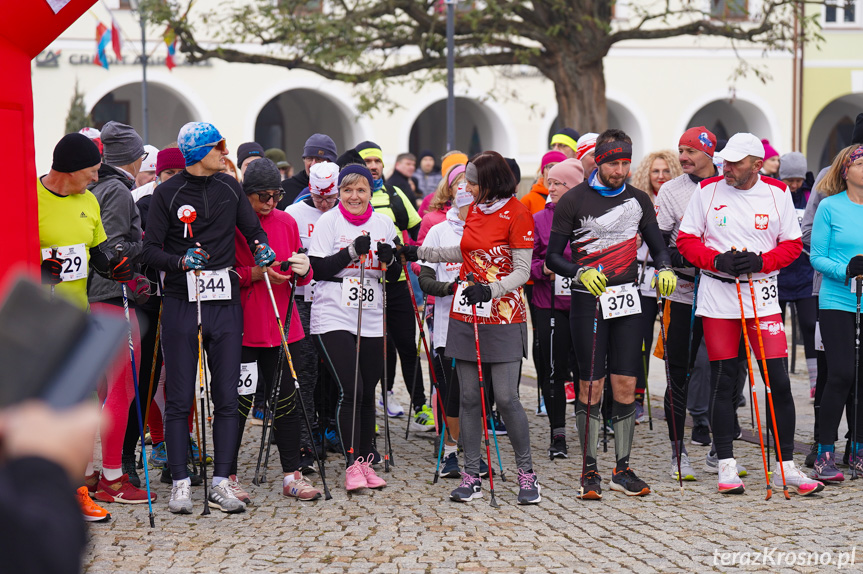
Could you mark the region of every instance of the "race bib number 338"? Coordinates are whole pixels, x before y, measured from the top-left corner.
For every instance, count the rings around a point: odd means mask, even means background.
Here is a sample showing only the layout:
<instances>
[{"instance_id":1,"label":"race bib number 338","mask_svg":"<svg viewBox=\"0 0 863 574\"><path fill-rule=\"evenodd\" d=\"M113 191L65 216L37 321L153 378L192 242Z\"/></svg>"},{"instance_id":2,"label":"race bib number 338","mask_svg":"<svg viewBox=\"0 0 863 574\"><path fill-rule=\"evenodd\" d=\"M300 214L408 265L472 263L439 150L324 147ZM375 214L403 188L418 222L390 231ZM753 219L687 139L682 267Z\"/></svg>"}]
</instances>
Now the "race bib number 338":
<instances>
[{"instance_id":1,"label":"race bib number 338","mask_svg":"<svg viewBox=\"0 0 863 574\"><path fill-rule=\"evenodd\" d=\"M363 309L376 309L381 296L380 290L381 288L377 280L365 279L364 284L360 289L360 280L356 277L344 277L342 284L342 292L341 303L343 307L358 308L361 298Z\"/></svg>"},{"instance_id":2,"label":"race bib number 338","mask_svg":"<svg viewBox=\"0 0 863 574\"><path fill-rule=\"evenodd\" d=\"M634 284L625 284L617 286L608 287L604 293L600 296L600 301L604 319L609 319L642 313L638 289Z\"/></svg>"}]
</instances>

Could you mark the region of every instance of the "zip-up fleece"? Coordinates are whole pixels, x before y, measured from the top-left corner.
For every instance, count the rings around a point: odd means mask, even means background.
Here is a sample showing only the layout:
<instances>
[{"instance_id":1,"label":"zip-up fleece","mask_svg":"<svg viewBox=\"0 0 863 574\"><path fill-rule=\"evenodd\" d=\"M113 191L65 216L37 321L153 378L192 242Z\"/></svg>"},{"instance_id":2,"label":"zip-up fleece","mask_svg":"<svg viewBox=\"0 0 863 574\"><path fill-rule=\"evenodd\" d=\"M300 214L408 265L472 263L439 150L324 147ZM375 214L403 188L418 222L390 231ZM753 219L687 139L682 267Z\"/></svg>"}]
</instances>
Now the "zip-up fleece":
<instances>
[{"instance_id":1,"label":"zip-up fleece","mask_svg":"<svg viewBox=\"0 0 863 574\"><path fill-rule=\"evenodd\" d=\"M205 269L214 270L232 267L235 262L234 229L238 228L254 251L254 240L267 244L267 237L239 182L230 176L220 173L206 177L193 176L185 170L158 186L154 192L149 210L141 262L166 272L163 295L188 300L186 276L182 266L182 259L188 249L199 243L210 256ZM191 224L191 234L183 235L187 225L181 221L178 214L180 207L190 205L196 212L195 219ZM212 304L239 304L239 282L237 274L231 271L232 297L231 301L211 301Z\"/></svg>"}]
</instances>

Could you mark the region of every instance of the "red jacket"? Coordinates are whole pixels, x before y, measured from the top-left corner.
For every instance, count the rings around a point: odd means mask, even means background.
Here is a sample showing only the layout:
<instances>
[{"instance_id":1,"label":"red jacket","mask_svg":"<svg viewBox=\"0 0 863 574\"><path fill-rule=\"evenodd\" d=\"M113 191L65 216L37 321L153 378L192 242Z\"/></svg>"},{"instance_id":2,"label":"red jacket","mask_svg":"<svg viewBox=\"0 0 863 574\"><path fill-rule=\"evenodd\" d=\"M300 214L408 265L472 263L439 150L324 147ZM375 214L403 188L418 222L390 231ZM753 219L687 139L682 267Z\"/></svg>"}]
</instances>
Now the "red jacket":
<instances>
[{"instance_id":1,"label":"red jacket","mask_svg":"<svg viewBox=\"0 0 863 574\"><path fill-rule=\"evenodd\" d=\"M244 237L235 229L236 262L235 267L240 279L240 299L244 314L243 346L256 347L277 347L281 345L281 339L265 281L251 282L252 269L255 265L253 256ZM281 210L275 210L265 216L258 215L261 225L267 234L269 245L276 253L276 261L285 261L302 246L296 222L291 216ZM274 295L283 325L286 317L290 294L290 283L286 282L279 285L272 285ZM291 343L301 340L305 335L297 310L293 309L287 341ZM297 285L307 285L312 279L313 274L310 268L307 276L297 278Z\"/></svg>"},{"instance_id":2,"label":"red jacket","mask_svg":"<svg viewBox=\"0 0 863 574\"><path fill-rule=\"evenodd\" d=\"M533 184L530 191L519 200L530 210L531 214L535 214L541 212L545 207L547 200L548 190L545 186L542 177L537 182Z\"/></svg>"}]
</instances>

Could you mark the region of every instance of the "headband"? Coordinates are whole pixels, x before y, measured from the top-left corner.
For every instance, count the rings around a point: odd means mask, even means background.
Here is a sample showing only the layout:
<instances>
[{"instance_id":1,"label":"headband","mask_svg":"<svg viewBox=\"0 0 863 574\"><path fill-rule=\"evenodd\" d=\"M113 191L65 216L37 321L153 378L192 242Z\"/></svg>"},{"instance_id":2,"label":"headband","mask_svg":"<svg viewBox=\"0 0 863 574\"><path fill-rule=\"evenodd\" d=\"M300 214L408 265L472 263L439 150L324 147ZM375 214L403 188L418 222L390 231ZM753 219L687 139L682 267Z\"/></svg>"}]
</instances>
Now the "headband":
<instances>
[{"instance_id":1,"label":"headband","mask_svg":"<svg viewBox=\"0 0 863 574\"><path fill-rule=\"evenodd\" d=\"M465 179L470 182L475 184L478 183L478 171L475 164L471 163L467 163L465 170Z\"/></svg>"},{"instance_id":2,"label":"headband","mask_svg":"<svg viewBox=\"0 0 863 574\"><path fill-rule=\"evenodd\" d=\"M452 186L454 180L461 174L465 172L466 169L464 164L459 164L454 167L448 174L447 179L448 186Z\"/></svg>"},{"instance_id":3,"label":"headband","mask_svg":"<svg viewBox=\"0 0 863 574\"><path fill-rule=\"evenodd\" d=\"M849 157L844 164L842 170L842 179L845 180L847 179L847 172L849 167L858 159L863 158L863 146L860 146L849 155Z\"/></svg>"},{"instance_id":4,"label":"headband","mask_svg":"<svg viewBox=\"0 0 863 574\"><path fill-rule=\"evenodd\" d=\"M364 166L357 164L349 164L343 168L339 173L338 182L338 187L341 188L342 182L345 177L350 174L358 174L364 177L368 181L370 190L373 188L373 177L370 171Z\"/></svg>"},{"instance_id":5,"label":"headband","mask_svg":"<svg viewBox=\"0 0 863 574\"><path fill-rule=\"evenodd\" d=\"M563 133L559 133L554 135L551 139L551 144L562 144L566 145L572 149L573 151L577 152L578 146L577 141L571 137Z\"/></svg>"},{"instance_id":6,"label":"headband","mask_svg":"<svg viewBox=\"0 0 863 574\"><path fill-rule=\"evenodd\" d=\"M610 141L597 145L595 151L595 164L600 165L613 161L623 160L624 161L631 161L632 153L632 145L623 141Z\"/></svg>"},{"instance_id":7,"label":"headband","mask_svg":"<svg viewBox=\"0 0 863 574\"><path fill-rule=\"evenodd\" d=\"M383 161L382 149L378 148L370 147L358 151L360 157L364 160L370 157L375 157Z\"/></svg>"}]
</instances>

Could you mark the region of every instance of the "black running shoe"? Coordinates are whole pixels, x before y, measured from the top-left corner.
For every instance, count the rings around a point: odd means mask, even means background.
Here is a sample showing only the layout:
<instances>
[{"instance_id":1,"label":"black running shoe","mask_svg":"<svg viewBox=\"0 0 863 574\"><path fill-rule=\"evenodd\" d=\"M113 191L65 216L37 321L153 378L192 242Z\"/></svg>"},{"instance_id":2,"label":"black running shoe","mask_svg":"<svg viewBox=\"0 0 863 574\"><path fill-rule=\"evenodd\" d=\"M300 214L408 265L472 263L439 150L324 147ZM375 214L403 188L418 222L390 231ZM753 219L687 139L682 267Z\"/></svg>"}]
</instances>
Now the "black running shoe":
<instances>
[{"instance_id":1,"label":"black running shoe","mask_svg":"<svg viewBox=\"0 0 863 574\"><path fill-rule=\"evenodd\" d=\"M480 477L465 473L461 473L462 480L459 487L451 492L450 497L453 501L460 502L467 502L482 497L482 492L481 488L482 482Z\"/></svg>"},{"instance_id":2,"label":"black running shoe","mask_svg":"<svg viewBox=\"0 0 863 574\"><path fill-rule=\"evenodd\" d=\"M550 446L548 450L549 454L550 460L554 460L556 458L568 458L568 454L565 435L554 435Z\"/></svg>"},{"instance_id":3,"label":"black running shoe","mask_svg":"<svg viewBox=\"0 0 863 574\"><path fill-rule=\"evenodd\" d=\"M169 466L163 467L160 479L160 482L164 484L172 484L173 482L171 472ZM192 486L199 486L204 483L200 475L193 473L192 469L187 466L187 472Z\"/></svg>"},{"instance_id":4,"label":"black running shoe","mask_svg":"<svg viewBox=\"0 0 863 574\"><path fill-rule=\"evenodd\" d=\"M487 463L482 459L480 459L480 464L479 475L482 479L488 476L489 470Z\"/></svg>"},{"instance_id":5,"label":"black running shoe","mask_svg":"<svg viewBox=\"0 0 863 574\"><path fill-rule=\"evenodd\" d=\"M316 472L314 455L310 449L305 447L300 447L300 470L303 475L314 473Z\"/></svg>"},{"instance_id":6,"label":"black running shoe","mask_svg":"<svg viewBox=\"0 0 863 574\"><path fill-rule=\"evenodd\" d=\"M804 462L805 466L809 468L813 468L816 460L818 456L818 445L814 443L811 447L809 452L806 457Z\"/></svg>"},{"instance_id":7,"label":"black running shoe","mask_svg":"<svg viewBox=\"0 0 863 574\"><path fill-rule=\"evenodd\" d=\"M601 489L601 477L597 471L593 470L589 470L582 477L583 486L580 487L576 496L578 499L597 500L601 500L602 496Z\"/></svg>"},{"instance_id":8,"label":"black running shoe","mask_svg":"<svg viewBox=\"0 0 863 574\"><path fill-rule=\"evenodd\" d=\"M452 453L444 458L443 465L440 476L444 478L460 478L460 469L458 457L456 453Z\"/></svg>"},{"instance_id":9,"label":"black running shoe","mask_svg":"<svg viewBox=\"0 0 863 574\"><path fill-rule=\"evenodd\" d=\"M141 488L141 480L137 473L136 455L122 455L122 469L123 473L127 474L130 483L137 488Z\"/></svg>"},{"instance_id":10,"label":"black running shoe","mask_svg":"<svg viewBox=\"0 0 863 574\"><path fill-rule=\"evenodd\" d=\"M628 467L622 471L615 470L610 485L610 489L622 492L629 496L643 496L650 493L650 489L646 483L637 477L633 471Z\"/></svg>"},{"instance_id":11,"label":"black running shoe","mask_svg":"<svg viewBox=\"0 0 863 574\"><path fill-rule=\"evenodd\" d=\"M711 443L710 430L707 425L697 425L693 427L691 438L691 442L693 445L706 446L710 446Z\"/></svg>"},{"instance_id":12,"label":"black running shoe","mask_svg":"<svg viewBox=\"0 0 863 574\"><path fill-rule=\"evenodd\" d=\"M541 497L540 493L541 489L535 471L525 472L518 468L518 475L517 479L519 486L519 491L517 499L519 504L525 505L530 504L537 504L541 501Z\"/></svg>"}]
</instances>

